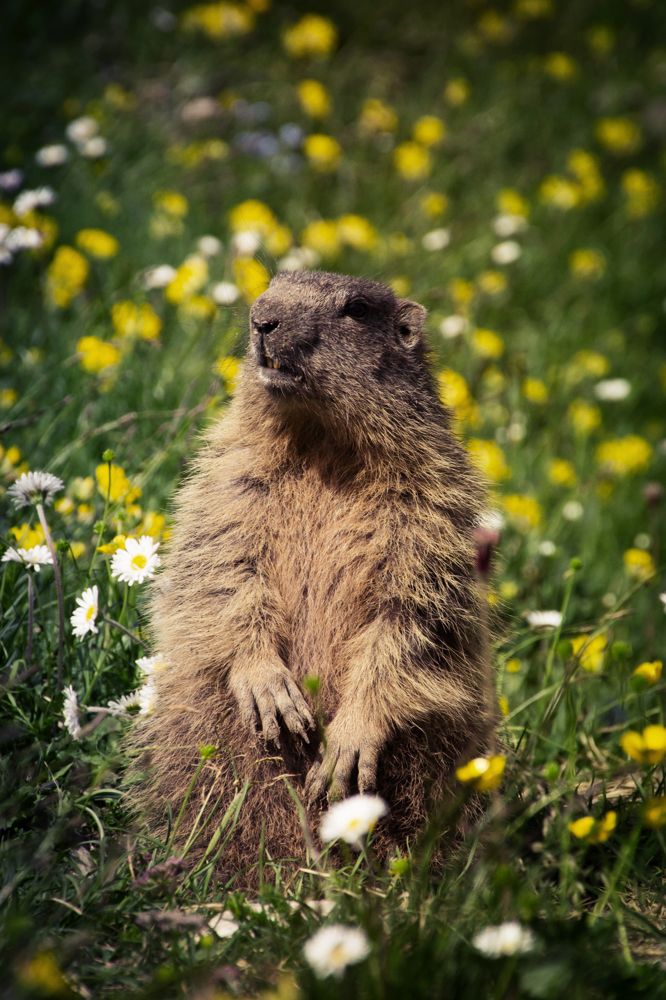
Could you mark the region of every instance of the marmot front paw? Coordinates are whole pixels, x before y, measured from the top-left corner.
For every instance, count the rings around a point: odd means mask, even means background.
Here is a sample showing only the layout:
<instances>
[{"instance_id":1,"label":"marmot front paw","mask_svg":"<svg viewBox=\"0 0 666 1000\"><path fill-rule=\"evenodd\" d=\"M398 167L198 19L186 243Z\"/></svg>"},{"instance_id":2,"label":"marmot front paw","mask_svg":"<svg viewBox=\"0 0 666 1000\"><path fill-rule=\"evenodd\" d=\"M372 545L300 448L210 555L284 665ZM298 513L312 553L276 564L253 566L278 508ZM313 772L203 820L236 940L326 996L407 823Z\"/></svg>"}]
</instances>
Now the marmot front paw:
<instances>
[{"instance_id":1,"label":"marmot front paw","mask_svg":"<svg viewBox=\"0 0 666 1000\"><path fill-rule=\"evenodd\" d=\"M309 740L307 729L315 729L315 721L297 683L287 668L271 666L245 674L238 673L230 677L230 687L237 700L242 720L254 734L259 729L265 741L274 743L279 747L280 726L278 714L291 733L300 736L307 744Z\"/></svg>"},{"instance_id":2,"label":"marmot front paw","mask_svg":"<svg viewBox=\"0 0 666 1000\"><path fill-rule=\"evenodd\" d=\"M379 754L384 740L375 735L370 735L360 726L349 732L349 727L336 726L335 720L328 729L326 747L321 749L322 759L313 765L307 775L305 783L305 797L311 806L326 793L328 787L328 802L347 797L353 793L353 779L355 775L359 793L369 793L375 790Z\"/></svg>"}]
</instances>

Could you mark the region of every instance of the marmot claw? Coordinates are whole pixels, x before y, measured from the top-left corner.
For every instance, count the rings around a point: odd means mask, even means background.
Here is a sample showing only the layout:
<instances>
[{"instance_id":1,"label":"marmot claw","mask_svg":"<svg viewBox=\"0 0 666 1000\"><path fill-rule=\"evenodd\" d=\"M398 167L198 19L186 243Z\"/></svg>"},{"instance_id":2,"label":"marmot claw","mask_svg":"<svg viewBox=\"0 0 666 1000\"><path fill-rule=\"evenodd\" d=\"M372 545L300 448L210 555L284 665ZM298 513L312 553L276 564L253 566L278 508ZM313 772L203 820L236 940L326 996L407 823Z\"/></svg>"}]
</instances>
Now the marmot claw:
<instances>
[{"instance_id":1,"label":"marmot claw","mask_svg":"<svg viewBox=\"0 0 666 1000\"><path fill-rule=\"evenodd\" d=\"M364 738L344 742L330 732L325 750L321 748L322 759L313 765L307 775L304 790L306 799L311 806L324 795L328 789L328 801L332 802L353 794L353 780L355 772L358 793L370 793L375 790L377 770L381 741L376 739Z\"/></svg>"},{"instance_id":2,"label":"marmot claw","mask_svg":"<svg viewBox=\"0 0 666 1000\"><path fill-rule=\"evenodd\" d=\"M283 667L271 667L257 674L235 676L230 679L230 686L237 700L242 720L253 734L259 729L264 740L280 746L280 729L279 716L288 730L309 743L308 729L314 729L315 721L297 683L289 671Z\"/></svg>"}]
</instances>

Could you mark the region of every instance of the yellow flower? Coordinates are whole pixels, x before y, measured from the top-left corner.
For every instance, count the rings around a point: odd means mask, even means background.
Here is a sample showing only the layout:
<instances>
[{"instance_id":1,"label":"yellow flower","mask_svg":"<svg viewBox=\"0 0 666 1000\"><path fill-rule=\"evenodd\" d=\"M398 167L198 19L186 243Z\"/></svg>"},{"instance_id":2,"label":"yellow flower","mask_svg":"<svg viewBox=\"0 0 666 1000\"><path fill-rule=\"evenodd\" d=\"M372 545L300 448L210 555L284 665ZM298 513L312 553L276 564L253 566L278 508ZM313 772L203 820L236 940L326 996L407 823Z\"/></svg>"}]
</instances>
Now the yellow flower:
<instances>
[{"instance_id":1,"label":"yellow flower","mask_svg":"<svg viewBox=\"0 0 666 1000\"><path fill-rule=\"evenodd\" d=\"M338 229L342 242L358 250L367 251L374 249L378 243L378 236L377 232L370 222L362 216L354 214L345 214L338 219Z\"/></svg>"},{"instance_id":2,"label":"yellow flower","mask_svg":"<svg viewBox=\"0 0 666 1000\"><path fill-rule=\"evenodd\" d=\"M390 288L391 288L397 297L405 297L410 294L411 286L411 280L406 276L400 274L389 279L388 283Z\"/></svg>"},{"instance_id":3,"label":"yellow flower","mask_svg":"<svg viewBox=\"0 0 666 1000\"><path fill-rule=\"evenodd\" d=\"M156 209L167 215L177 218L182 218L187 215L189 208L189 204L187 198L179 192L171 190L163 190L155 193L153 197L153 203Z\"/></svg>"},{"instance_id":4,"label":"yellow flower","mask_svg":"<svg viewBox=\"0 0 666 1000\"><path fill-rule=\"evenodd\" d=\"M603 195L605 186L600 172L597 158L586 150L576 149L569 154L567 161L567 168L575 176L579 186L580 200L588 202L596 200Z\"/></svg>"},{"instance_id":5,"label":"yellow flower","mask_svg":"<svg viewBox=\"0 0 666 1000\"><path fill-rule=\"evenodd\" d=\"M171 304L179 304L198 292L208 279L208 263L201 255L191 255L182 263L165 289L165 297Z\"/></svg>"},{"instance_id":6,"label":"yellow flower","mask_svg":"<svg viewBox=\"0 0 666 1000\"><path fill-rule=\"evenodd\" d=\"M284 32L282 39L284 47L289 55L296 58L310 57L321 58L327 56L334 48L337 42L337 30L333 22L327 18L314 14L307 14Z\"/></svg>"},{"instance_id":7,"label":"yellow flower","mask_svg":"<svg viewBox=\"0 0 666 1000\"><path fill-rule=\"evenodd\" d=\"M522 666L520 659L516 658L510 658L506 663L505 668L508 673L520 673Z\"/></svg>"},{"instance_id":8,"label":"yellow flower","mask_svg":"<svg viewBox=\"0 0 666 1000\"><path fill-rule=\"evenodd\" d=\"M576 473L574 467L570 461L559 458L554 458L549 461L548 466L548 475L550 482L557 486L570 487L575 486L576 480Z\"/></svg>"},{"instance_id":9,"label":"yellow flower","mask_svg":"<svg viewBox=\"0 0 666 1000\"><path fill-rule=\"evenodd\" d=\"M96 193L95 198L95 204L103 214L110 217L117 216L120 212L120 205L110 192L102 190Z\"/></svg>"},{"instance_id":10,"label":"yellow flower","mask_svg":"<svg viewBox=\"0 0 666 1000\"><path fill-rule=\"evenodd\" d=\"M588 30L587 35L587 41L590 48L596 55L605 56L611 51L615 43L615 38L613 30L605 25L596 25Z\"/></svg>"},{"instance_id":11,"label":"yellow flower","mask_svg":"<svg viewBox=\"0 0 666 1000\"><path fill-rule=\"evenodd\" d=\"M88 253L92 256L101 259L107 259L117 255L119 248L119 244L117 239L103 230L92 228L87 228L79 231L75 237L75 241L78 247Z\"/></svg>"},{"instance_id":12,"label":"yellow flower","mask_svg":"<svg viewBox=\"0 0 666 1000\"><path fill-rule=\"evenodd\" d=\"M527 377L523 380L522 387L523 396L530 402L539 405L547 403L549 395L546 384L540 379L532 377Z\"/></svg>"},{"instance_id":13,"label":"yellow flower","mask_svg":"<svg viewBox=\"0 0 666 1000\"><path fill-rule=\"evenodd\" d=\"M338 224L331 220L314 220L306 226L301 234L301 241L304 246L315 251L325 257L333 257L340 251L340 234Z\"/></svg>"},{"instance_id":14,"label":"yellow flower","mask_svg":"<svg viewBox=\"0 0 666 1000\"><path fill-rule=\"evenodd\" d=\"M255 15L250 5L219 0L219 2L208 3L194 6L185 11L182 20L184 30L189 31L200 30L214 40L242 35L251 31L255 23Z\"/></svg>"},{"instance_id":15,"label":"yellow flower","mask_svg":"<svg viewBox=\"0 0 666 1000\"><path fill-rule=\"evenodd\" d=\"M588 635L584 635L572 638L571 642L574 657L578 659L581 667L586 671L590 673L597 673L602 670L607 646L607 639L604 635L600 635L592 637Z\"/></svg>"},{"instance_id":16,"label":"yellow flower","mask_svg":"<svg viewBox=\"0 0 666 1000\"><path fill-rule=\"evenodd\" d=\"M562 210L569 210L577 206L581 200L581 190L578 184L566 177L559 175L548 175L542 182L539 188L539 198L546 204Z\"/></svg>"},{"instance_id":17,"label":"yellow flower","mask_svg":"<svg viewBox=\"0 0 666 1000\"><path fill-rule=\"evenodd\" d=\"M30 549L34 547L45 543L45 537L43 529L39 523L33 527L27 523L24 523L10 528L10 533L16 542L17 546L26 549Z\"/></svg>"},{"instance_id":18,"label":"yellow flower","mask_svg":"<svg viewBox=\"0 0 666 1000\"><path fill-rule=\"evenodd\" d=\"M595 135L600 144L610 152L618 156L628 155L637 151L642 146L642 134L638 125L630 119L623 117L607 117L599 120L595 129Z\"/></svg>"},{"instance_id":19,"label":"yellow flower","mask_svg":"<svg viewBox=\"0 0 666 1000\"><path fill-rule=\"evenodd\" d=\"M63 516L67 516L73 513L75 506L73 499L70 497L66 496L55 501L54 505L54 509Z\"/></svg>"},{"instance_id":20,"label":"yellow flower","mask_svg":"<svg viewBox=\"0 0 666 1000\"><path fill-rule=\"evenodd\" d=\"M643 821L648 827L656 829L666 825L666 796L660 796L647 799L644 805L642 815Z\"/></svg>"},{"instance_id":21,"label":"yellow flower","mask_svg":"<svg viewBox=\"0 0 666 1000\"><path fill-rule=\"evenodd\" d=\"M578 68L574 60L568 54L561 52L554 52L545 57L543 65L545 73L552 78L560 82L566 82L575 78L578 72Z\"/></svg>"},{"instance_id":22,"label":"yellow flower","mask_svg":"<svg viewBox=\"0 0 666 1000\"><path fill-rule=\"evenodd\" d=\"M144 515L141 521L133 530L133 534L139 537L143 535L148 535L154 538L161 538L166 540L170 534L166 527L166 518L163 514L152 511L147 511Z\"/></svg>"},{"instance_id":23,"label":"yellow flower","mask_svg":"<svg viewBox=\"0 0 666 1000\"><path fill-rule=\"evenodd\" d=\"M229 213L229 221L231 228L234 232L241 231L252 231L264 236L269 233L278 225L278 221L270 208L264 203L256 199L250 199L242 202L232 208Z\"/></svg>"},{"instance_id":24,"label":"yellow flower","mask_svg":"<svg viewBox=\"0 0 666 1000\"><path fill-rule=\"evenodd\" d=\"M511 24L507 17L502 16L496 9L489 9L479 16L477 23L477 28L484 39L494 44L502 44L508 42L514 33Z\"/></svg>"},{"instance_id":25,"label":"yellow flower","mask_svg":"<svg viewBox=\"0 0 666 1000\"><path fill-rule=\"evenodd\" d=\"M646 440L637 435L627 435L621 438L604 441L598 445L596 452L596 459L603 472L615 476L627 476L643 471L649 466L652 456L652 447Z\"/></svg>"},{"instance_id":26,"label":"yellow flower","mask_svg":"<svg viewBox=\"0 0 666 1000\"><path fill-rule=\"evenodd\" d=\"M359 120L359 126L362 131L371 134L394 132L399 122L395 111L388 105L376 98L368 98L363 103Z\"/></svg>"},{"instance_id":27,"label":"yellow flower","mask_svg":"<svg viewBox=\"0 0 666 1000\"><path fill-rule=\"evenodd\" d=\"M306 137L304 144L304 151L309 161L316 170L326 173L336 170L341 160L342 148L336 139L329 135L319 133L315 133Z\"/></svg>"},{"instance_id":28,"label":"yellow flower","mask_svg":"<svg viewBox=\"0 0 666 1000\"><path fill-rule=\"evenodd\" d=\"M495 360L501 357L504 352L504 343L500 335L493 331L483 328L476 328L471 335L471 342L474 352L483 358Z\"/></svg>"},{"instance_id":29,"label":"yellow flower","mask_svg":"<svg viewBox=\"0 0 666 1000\"><path fill-rule=\"evenodd\" d=\"M474 285L470 281L457 277L451 280L448 285L448 291L452 298L457 309L462 310L471 302L474 296Z\"/></svg>"},{"instance_id":30,"label":"yellow flower","mask_svg":"<svg viewBox=\"0 0 666 1000\"><path fill-rule=\"evenodd\" d=\"M264 266L258 261L252 258L238 258L233 263L234 280L246 302L250 304L267 289L270 280L270 275Z\"/></svg>"},{"instance_id":31,"label":"yellow flower","mask_svg":"<svg viewBox=\"0 0 666 1000\"><path fill-rule=\"evenodd\" d=\"M329 94L323 84L314 79L303 79L297 86L297 91L300 104L304 112L313 118L324 118L329 115L331 108L331 103Z\"/></svg>"},{"instance_id":32,"label":"yellow flower","mask_svg":"<svg viewBox=\"0 0 666 1000\"><path fill-rule=\"evenodd\" d=\"M640 678L650 685L658 683L661 678L663 665L661 660L643 662L634 669L632 676Z\"/></svg>"},{"instance_id":33,"label":"yellow flower","mask_svg":"<svg viewBox=\"0 0 666 1000\"><path fill-rule=\"evenodd\" d=\"M498 295L505 291L508 285L507 277L501 272L494 270L488 270L481 273L477 280L478 287L483 293L493 296Z\"/></svg>"},{"instance_id":34,"label":"yellow flower","mask_svg":"<svg viewBox=\"0 0 666 1000\"><path fill-rule=\"evenodd\" d=\"M277 257L281 256L286 253L293 243L293 237L291 231L286 225L277 224L267 234L264 239L264 243L268 252Z\"/></svg>"},{"instance_id":35,"label":"yellow flower","mask_svg":"<svg viewBox=\"0 0 666 1000\"><path fill-rule=\"evenodd\" d=\"M439 145L444 139L446 135L446 128L441 118L433 115L424 115L415 122L412 133L414 141L426 147Z\"/></svg>"},{"instance_id":36,"label":"yellow flower","mask_svg":"<svg viewBox=\"0 0 666 1000\"><path fill-rule=\"evenodd\" d=\"M587 350L581 350L575 354L568 368L567 374L569 379L577 382L588 376L597 379L603 378L610 370L610 364L608 360L605 356L598 352Z\"/></svg>"},{"instance_id":37,"label":"yellow flower","mask_svg":"<svg viewBox=\"0 0 666 1000\"><path fill-rule=\"evenodd\" d=\"M16 390L12 388L4 388L0 390L0 408L7 409L12 407L18 398L18 394Z\"/></svg>"},{"instance_id":38,"label":"yellow flower","mask_svg":"<svg viewBox=\"0 0 666 1000\"><path fill-rule=\"evenodd\" d=\"M50 951L40 951L32 957L20 963L17 968L16 976L22 992L43 997L64 997L71 996L72 992L70 987L59 967L55 955Z\"/></svg>"},{"instance_id":39,"label":"yellow flower","mask_svg":"<svg viewBox=\"0 0 666 1000\"><path fill-rule=\"evenodd\" d=\"M113 554L117 551L125 546L126 536L123 534L118 534L113 538L111 542L105 543L97 547L97 551L104 554Z\"/></svg>"},{"instance_id":40,"label":"yellow flower","mask_svg":"<svg viewBox=\"0 0 666 1000\"><path fill-rule=\"evenodd\" d=\"M642 764L659 764L666 755L666 727L655 723L644 728L642 733L630 730L623 734L620 740L621 747L630 758Z\"/></svg>"},{"instance_id":41,"label":"yellow flower","mask_svg":"<svg viewBox=\"0 0 666 1000\"><path fill-rule=\"evenodd\" d=\"M76 351L79 356L82 368L88 373L95 374L106 372L118 364L121 358L121 353L115 345L104 341L93 335L89 335L77 340Z\"/></svg>"},{"instance_id":42,"label":"yellow flower","mask_svg":"<svg viewBox=\"0 0 666 1000\"><path fill-rule=\"evenodd\" d=\"M72 247L64 245L58 248L48 268L46 284L47 294L51 302L59 308L66 308L70 303L81 291L87 280L90 268L89 264L85 257Z\"/></svg>"},{"instance_id":43,"label":"yellow flower","mask_svg":"<svg viewBox=\"0 0 666 1000\"><path fill-rule=\"evenodd\" d=\"M509 494L503 498L503 505L508 517L520 531L528 531L539 526L542 519L541 505L534 498L522 494Z\"/></svg>"},{"instance_id":44,"label":"yellow flower","mask_svg":"<svg viewBox=\"0 0 666 1000\"><path fill-rule=\"evenodd\" d=\"M446 102L453 107L458 107L463 105L468 101L470 93L470 88L468 83L463 77L457 77L448 81L444 88L443 97Z\"/></svg>"},{"instance_id":45,"label":"yellow flower","mask_svg":"<svg viewBox=\"0 0 666 1000\"><path fill-rule=\"evenodd\" d=\"M477 408L471 396L469 388L464 376L450 369L444 369L438 373L439 394L444 405L451 408L457 421L464 424L468 423L475 424L477 417Z\"/></svg>"},{"instance_id":46,"label":"yellow flower","mask_svg":"<svg viewBox=\"0 0 666 1000\"><path fill-rule=\"evenodd\" d=\"M636 548L630 548L624 552L623 558L625 569L630 576L638 580L644 581L649 579L655 574L656 570L653 559L649 552Z\"/></svg>"},{"instance_id":47,"label":"yellow flower","mask_svg":"<svg viewBox=\"0 0 666 1000\"><path fill-rule=\"evenodd\" d=\"M70 557L76 560L80 558L85 554L86 550L86 545L81 541L71 541L69 544L69 553Z\"/></svg>"},{"instance_id":48,"label":"yellow flower","mask_svg":"<svg viewBox=\"0 0 666 1000\"><path fill-rule=\"evenodd\" d=\"M576 276L581 278L594 280L600 278L604 273L606 264L604 256L600 252L587 248L585 249L577 249L570 254L569 261L570 270Z\"/></svg>"},{"instance_id":49,"label":"yellow flower","mask_svg":"<svg viewBox=\"0 0 666 1000\"><path fill-rule=\"evenodd\" d=\"M601 414L599 409L596 405L590 404L581 399L574 399L568 408L567 415L576 433L582 436L587 435L597 428L601 423Z\"/></svg>"},{"instance_id":50,"label":"yellow flower","mask_svg":"<svg viewBox=\"0 0 666 1000\"><path fill-rule=\"evenodd\" d=\"M235 389L237 380L240 370L240 361L235 357L228 355L219 357L215 364L215 371L219 374L223 381L227 393L232 394Z\"/></svg>"},{"instance_id":51,"label":"yellow flower","mask_svg":"<svg viewBox=\"0 0 666 1000\"><path fill-rule=\"evenodd\" d=\"M420 197L419 206L423 214L430 218L435 218L443 215L449 204L447 196L439 192L429 192Z\"/></svg>"},{"instance_id":52,"label":"yellow flower","mask_svg":"<svg viewBox=\"0 0 666 1000\"><path fill-rule=\"evenodd\" d=\"M534 20L548 17L552 15L553 11L553 7L552 0L515 0L512 9L516 17L525 20Z\"/></svg>"},{"instance_id":53,"label":"yellow flower","mask_svg":"<svg viewBox=\"0 0 666 1000\"><path fill-rule=\"evenodd\" d=\"M112 503L121 500L125 500L130 492L134 492L133 488L122 467L112 463L102 463L95 468L95 476L98 490L104 499L109 499Z\"/></svg>"},{"instance_id":54,"label":"yellow flower","mask_svg":"<svg viewBox=\"0 0 666 1000\"><path fill-rule=\"evenodd\" d=\"M504 695L500 695L498 699L498 707L501 715L505 717L509 715L510 709L508 698Z\"/></svg>"},{"instance_id":55,"label":"yellow flower","mask_svg":"<svg viewBox=\"0 0 666 1000\"><path fill-rule=\"evenodd\" d=\"M162 327L162 321L149 303L138 305L129 300L123 300L113 305L111 312L113 329L119 337L130 337L137 336L146 340L154 340L158 338Z\"/></svg>"},{"instance_id":56,"label":"yellow flower","mask_svg":"<svg viewBox=\"0 0 666 1000\"><path fill-rule=\"evenodd\" d=\"M586 840L591 843L603 843L607 841L615 829L617 824L617 812L610 810L597 820L590 816L582 817L570 823L568 827L573 836L579 839Z\"/></svg>"},{"instance_id":57,"label":"yellow flower","mask_svg":"<svg viewBox=\"0 0 666 1000\"><path fill-rule=\"evenodd\" d=\"M193 295L182 302L179 307L179 315L202 320L209 319L215 315L217 307L215 301L207 295Z\"/></svg>"},{"instance_id":58,"label":"yellow flower","mask_svg":"<svg viewBox=\"0 0 666 1000\"><path fill-rule=\"evenodd\" d=\"M499 591L503 600L510 601L516 598L519 592L518 584L511 580L504 580L500 585ZM518 672L516 671L511 671L507 663L507 669L511 672ZM519 663L519 661L508 661Z\"/></svg>"},{"instance_id":59,"label":"yellow flower","mask_svg":"<svg viewBox=\"0 0 666 1000\"><path fill-rule=\"evenodd\" d=\"M500 754L492 756L476 758L457 768L455 774L458 781L469 786L478 791L485 792L495 790L500 785L506 764L506 758Z\"/></svg>"},{"instance_id":60,"label":"yellow flower","mask_svg":"<svg viewBox=\"0 0 666 1000\"><path fill-rule=\"evenodd\" d=\"M396 147L393 154L394 164L399 174L406 180L416 181L425 179L431 171L432 161L428 149L418 143L411 141L406 141Z\"/></svg>"},{"instance_id":61,"label":"yellow flower","mask_svg":"<svg viewBox=\"0 0 666 1000\"><path fill-rule=\"evenodd\" d=\"M626 207L628 215L633 218L641 218L653 211L659 202L661 194L659 184L650 174L638 169L627 170L622 176L621 183L626 200Z\"/></svg>"},{"instance_id":62,"label":"yellow flower","mask_svg":"<svg viewBox=\"0 0 666 1000\"><path fill-rule=\"evenodd\" d=\"M496 205L497 209L500 213L525 218L529 217L529 205L526 199L517 191L511 188L501 189L496 198Z\"/></svg>"},{"instance_id":63,"label":"yellow flower","mask_svg":"<svg viewBox=\"0 0 666 1000\"><path fill-rule=\"evenodd\" d=\"M495 441L471 438L468 442L468 450L473 461L487 479L493 482L499 482L509 477L510 471L503 452L499 445Z\"/></svg>"}]
</instances>

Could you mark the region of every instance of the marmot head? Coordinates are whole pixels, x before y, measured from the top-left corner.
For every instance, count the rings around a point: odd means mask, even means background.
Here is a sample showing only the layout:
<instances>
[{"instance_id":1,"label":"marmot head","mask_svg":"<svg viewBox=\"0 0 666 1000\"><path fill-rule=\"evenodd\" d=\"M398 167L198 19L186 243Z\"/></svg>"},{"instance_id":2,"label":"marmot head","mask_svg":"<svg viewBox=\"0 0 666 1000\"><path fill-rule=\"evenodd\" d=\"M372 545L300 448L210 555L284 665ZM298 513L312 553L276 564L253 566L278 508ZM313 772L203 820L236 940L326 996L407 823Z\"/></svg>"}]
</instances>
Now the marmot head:
<instances>
[{"instance_id":1,"label":"marmot head","mask_svg":"<svg viewBox=\"0 0 666 1000\"><path fill-rule=\"evenodd\" d=\"M306 402L316 408L333 401L348 414L354 409L362 415L364 405L377 407L378 397L385 400L406 391L411 393L429 378L422 334L426 311L420 304L399 298L387 287L375 281L338 274L318 272L287 272L278 274L267 289L253 304L250 317L249 375L280 403Z\"/></svg>"}]
</instances>

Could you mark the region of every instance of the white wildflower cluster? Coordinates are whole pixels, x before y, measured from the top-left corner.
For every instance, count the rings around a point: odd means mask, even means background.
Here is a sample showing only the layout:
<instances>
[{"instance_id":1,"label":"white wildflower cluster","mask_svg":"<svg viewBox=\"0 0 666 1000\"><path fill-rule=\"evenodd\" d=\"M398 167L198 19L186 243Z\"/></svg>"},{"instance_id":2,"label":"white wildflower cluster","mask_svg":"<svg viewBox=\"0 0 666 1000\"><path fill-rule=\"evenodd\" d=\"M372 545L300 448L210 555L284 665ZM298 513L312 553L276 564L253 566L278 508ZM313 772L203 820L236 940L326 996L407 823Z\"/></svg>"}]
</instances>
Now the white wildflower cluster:
<instances>
[{"instance_id":1,"label":"white wildflower cluster","mask_svg":"<svg viewBox=\"0 0 666 1000\"><path fill-rule=\"evenodd\" d=\"M421 241L423 248L430 252L435 252L440 251L449 246L451 239L451 234L448 228L442 227L427 232L423 237Z\"/></svg>"},{"instance_id":2,"label":"white wildflower cluster","mask_svg":"<svg viewBox=\"0 0 666 1000\"><path fill-rule=\"evenodd\" d=\"M363 961L370 954L370 945L366 934L362 929L338 924L332 924L317 931L304 945L304 954L308 963L319 978L332 976L340 979L347 966Z\"/></svg>"},{"instance_id":3,"label":"white wildflower cluster","mask_svg":"<svg viewBox=\"0 0 666 1000\"><path fill-rule=\"evenodd\" d=\"M24 473L7 489L7 494L16 508L37 503L50 504L54 495L64 488L64 483L57 477L47 472L37 471Z\"/></svg>"},{"instance_id":4,"label":"white wildflower cluster","mask_svg":"<svg viewBox=\"0 0 666 1000\"><path fill-rule=\"evenodd\" d=\"M320 834L323 841L328 842L340 839L358 848L362 846L362 839L372 832L379 819L387 813L387 805L381 797L373 795L357 794L332 805L323 817L320 826Z\"/></svg>"},{"instance_id":5,"label":"white wildflower cluster","mask_svg":"<svg viewBox=\"0 0 666 1000\"><path fill-rule=\"evenodd\" d=\"M457 314L453 314L446 317L440 322L439 329L440 334L446 339L454 339L462 335L468 328L469 324L466 318Z\"/></svg>"},{"instance_id":6,"label":"white wildflower cluster","mask_svg":"<svg viewBox=\"0 0 666 1000\"><path fill-rule=\"evenodd\" d=\"M305 247L292 247L278 262L278 270L283 271L295 271L306 270L317 266L320 259L318 254L313 249Z\"/></svg>"},{"instance_id":7,"label":"white wildflower cluster","mask_svg":"<svg viewBox=\"0 0 666 1000\"><path fill-rule=\"evenodd\" d=\"M79 721L79 713L78 698L74 689L71 685L66 687L64 692L65 696L63 711L63 726L74 740L80 740L82 733Z\"/></svg>"},{"instance_id":8,"label":"white wildflower cluster","mask_svg":"<svg viewBox=\"0 0 666 1000\"><path fill-rule=\"evenodd\" d=\"M50 187L41 187L33 190L27 190L18 195L13 204L13 212L18 220L18 225L0 224L0 265L9 265L16 254L26 250L35 250L42 246L44 239L42 232L37 228L23 222L23 217L27 218L34 210L51 204L55 199L55 194Z\"/></svg>"},{"instance_id":9,"label":"white wildflower cluster","mask_svg":"<svg viewBox=\"0 0 666 1000\"><path fill-rule=\"evenodd\" d=\"M36 572L40 572L41 566L53 564L52 556L47 546L42 544L38 544L29 548L18 547L20 548L9 547L3 554L2 559L3 562L13 561L21 563L30 569L31 568Z\"/></svg>"},{"instance_id":10,"label":"white wildflower cluster","mask_svg":"<svg viewBox=\"0 0 666 1000\"><path fill-rule=\"evenodd\" d=\"M523 926L518 921L508 921L498 925L486 927L475 935L472 942L474 947L485 956L493 959L523 954L533 951L536 941L534 935L530 929Z\"/></svg>"},{"instance_id":11,"label":"white wildflower cluster","mask_svg":"<svg viewBox=\"0 0 666 1000\"><path fill-rule=\"evenodd\" d=\"M66 128L66 136L73 143L79 154L88 159L96 159L105 155L108 150L108 143L99 133L99 126L96 120L90 116L83 116L71 121Z\"/></svg>"},{"instance_id":12,"label":"white wildflower cluster","mask_svg":"<svg viewBox=\"0 0 666 1000\"><path fill-rule=\"evenodd\" d=\"M529 626L538 629L556 629L560 627L562 623L562 614L556 610L537 610L525 613Z\"/></svg>"}]
</instances>

